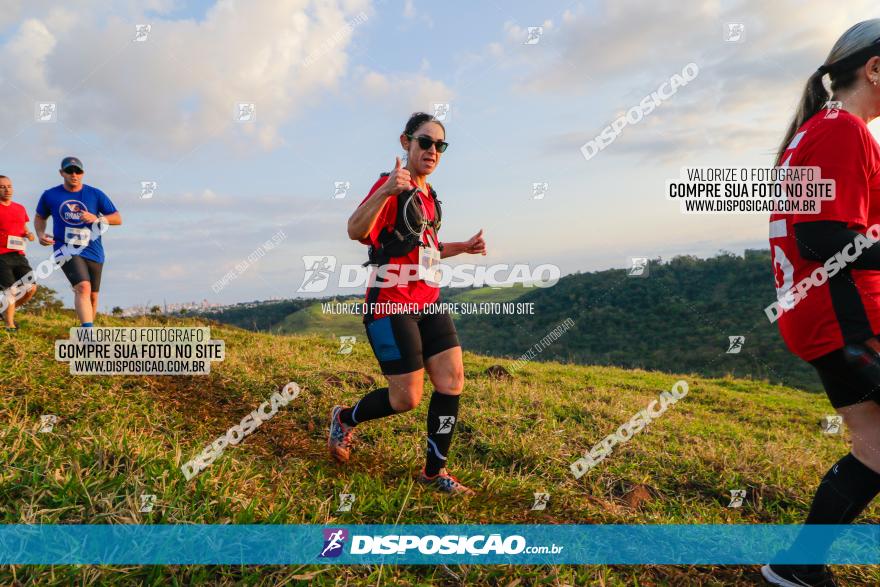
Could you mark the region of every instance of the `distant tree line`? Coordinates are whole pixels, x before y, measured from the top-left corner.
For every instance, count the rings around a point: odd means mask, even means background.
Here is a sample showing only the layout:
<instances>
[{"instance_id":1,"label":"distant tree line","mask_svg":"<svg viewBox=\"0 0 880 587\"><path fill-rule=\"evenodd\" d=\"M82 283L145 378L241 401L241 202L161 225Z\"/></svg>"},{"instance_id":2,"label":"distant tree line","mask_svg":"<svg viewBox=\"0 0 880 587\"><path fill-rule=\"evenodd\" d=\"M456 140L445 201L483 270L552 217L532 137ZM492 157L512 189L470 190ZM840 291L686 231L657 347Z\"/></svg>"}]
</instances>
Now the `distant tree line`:
<instances>
[{"instance_id":1,"label":"distant tree line","mask_svg":"<svg viewBox=\"0 0 880 587\"><path fill-rule=\"evenodd\" d=\"M538 355L540 360L553 360L715 376L753 377L816 391L822 389L813 369L788 351L775 325L770 323L763 310L776 299L771 260L768 250L747 250L743 256L725 252L707 260L683 255L666 262L651 260L647 277L628 277L624 269L572 274L561 279L554 287L529 292L516 301L534 302L535 316L465 315L457 322L460 338L467 349L481 353L518 358L564 319L572 318L576 325ZM746 337L739 354L727 353L730 335Z\"/></svg>"},{"instance_id":2,"label":"distant tree line","mask_svg":"<svg viewBox=\"0 0 880 587\"><path fill-rule=\"evenodd\" d=\"M725 251L707 260L683 255L668 261L650 260L647 277L630 277L624 268L568 275L551 288L529 288L516 302L534 302L535 315L467 315L456 318L460 338L467 351L518 359L568 317L576 323L563 336L536 354L536 360L553 360L583 364L607 365L713 376L753 377L818 392L822 389L813 370L787 350L775 324L770 323L763 310L776 299L771 260L768 250L747 250L742 257ZM351 299L347 298L288 300L203 314L209 318L253 330L271 331L289 315L320 301ZM739 353L727 353L730 336L746 337ZM452 301L468 289L442 289L442 301Z\"/></svg>"}]
</instances>

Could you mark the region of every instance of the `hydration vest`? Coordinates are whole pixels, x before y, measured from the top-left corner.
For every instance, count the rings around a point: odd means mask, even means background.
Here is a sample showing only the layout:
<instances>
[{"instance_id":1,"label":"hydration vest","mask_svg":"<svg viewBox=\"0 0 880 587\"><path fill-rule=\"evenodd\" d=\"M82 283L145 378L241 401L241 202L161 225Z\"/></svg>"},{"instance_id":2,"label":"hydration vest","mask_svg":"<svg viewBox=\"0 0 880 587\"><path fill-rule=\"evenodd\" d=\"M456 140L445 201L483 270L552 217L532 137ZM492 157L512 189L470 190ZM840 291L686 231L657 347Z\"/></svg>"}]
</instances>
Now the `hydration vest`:
<instances>
[{"instance_id":1,"label":"hydration vest","mask_svg":"<svg viewBox=\"0 0 880 587\"><path fill-rule=\"evenodd\" d=\"M378 235L379 246L375 247L370 245L368 250L369 260L362 266L389 264L391 258L405 256L418 246L428 246L421 242L422 232L412 232L411 227L425 226L433 228L435 237L440 228L442 216L441 202L433 188L429 185L429 193L434 203L435 219L425 222L419 209L412 206L406 206L410 198L419 191L417 187L397 195L397 207L394 225L383 228ZM437 242L438 249L442 250L442 244ZM380 174L388 177L388 172Z\"/></svg>"}]
</instances>

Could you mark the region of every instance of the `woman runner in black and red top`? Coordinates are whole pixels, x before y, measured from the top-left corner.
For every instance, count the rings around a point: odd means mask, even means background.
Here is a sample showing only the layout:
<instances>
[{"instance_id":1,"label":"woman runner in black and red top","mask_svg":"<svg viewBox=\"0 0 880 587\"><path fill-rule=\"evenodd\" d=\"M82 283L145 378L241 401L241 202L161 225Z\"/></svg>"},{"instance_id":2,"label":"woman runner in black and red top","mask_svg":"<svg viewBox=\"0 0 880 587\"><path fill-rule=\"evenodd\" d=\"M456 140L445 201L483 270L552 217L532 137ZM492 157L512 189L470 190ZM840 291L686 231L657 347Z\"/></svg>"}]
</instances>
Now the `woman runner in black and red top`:
<instances>
[{"instance_id":1,"label":"woman runner in black and red top","mask_svg":"<svg viewBox=\"0 0 880 587\"><path fill-rule=\"evenodd\" d=\"M880 491L880 267L880 245L869 246L853 259L856 244L865 244L865 234L878 234L880 219L880 148L866 125L880 114L880 18L856 24L839 38L825 61L809 79L799 109L779 149L777 163L781 167L814 166L821 168L822 179L835 179L835 200L822 200L819 214L772 214L770 220L770 245L780 306L783 311L777 322L788 349L815 367L830 400L851 432L852 450L829 469L816 492L805 524L850 524ZM770 584L789 586L835 585L833 577L825 565L767 565L761 571ZM841 252L848 261L843 269L826 280L813 280L814 285L795 301L796 286ZM829 76L831 96L823 82ZM799 551L797 542L789 551Z\"/></svg>"},{"instance_id":2,"label":"woman runner in black and red top","mask_svg":"<svg viewBox=\"0 0 880 587\"><path fill-rule=\"evenodd\" d=\"M348 222L349 237L371 247L371 262L387 272L385 278L374 278L367 292L364 324L371 345L389 385L370 392L351 407L336 406L331 410L328 446L332 457L343 464L349 460L353 432L358 424L414 409L421 401L426 369L434 387L428 408L426 462L417 479L449 493L470 494L474 492L448 473L446 466L464 381L461 346L450 314L423 310L438 301L439 289L428 272L438 260L463 253L487 254L481 231L465 242L440 242L438 236L440 212L434 189L425 180L437 167L446 147L444 126L428 113L414 113L398 139L408 158L405 166L397 159L394 170L380 177ZM382 248L385 238L396 231L412 235L412 249L407 251ZM395 277L393 287L378 287L389 282L389 276ZM422 223L410 220L414 210Z\"/></svg>"}]
</instances>

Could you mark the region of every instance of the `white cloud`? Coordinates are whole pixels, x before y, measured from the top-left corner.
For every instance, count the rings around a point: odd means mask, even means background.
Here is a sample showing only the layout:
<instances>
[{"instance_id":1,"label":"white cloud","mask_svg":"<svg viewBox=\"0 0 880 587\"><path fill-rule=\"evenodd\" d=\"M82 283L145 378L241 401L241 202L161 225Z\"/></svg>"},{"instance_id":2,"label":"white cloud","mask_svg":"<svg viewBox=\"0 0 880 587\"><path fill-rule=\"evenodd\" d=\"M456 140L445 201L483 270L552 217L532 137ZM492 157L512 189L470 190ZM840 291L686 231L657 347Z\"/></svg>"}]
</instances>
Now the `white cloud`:
<instances>
[{"instance_id":1,"label":"white cloud","mask_svg":"<svg viewBox=\"0 0 880 587\"><path fill-rule=\"evenodd\" d=\"M429 29L433 29L435 25L434 20L426 13L416 9L414 0L405 0L403 12L403 17L408 21L415 23L419 22ZM408 29L408 27L404 26L404 30Z\"/></svg>"},{"instance_id":2,"label":"white cloud","mask_svg":"<svg viewBox=\"0 0 880 587\"><path fill-rule=\"evenodd\" d=\"M20 19L24 0L4 0L3 9L0 13L0 32Z\"/></svg>"},{"instance_id":3,"label":"white cloud","mask_svg":"<svg viewBox=\"0 0 880 587\"><path fill-rule=\"evenodd\" d=\"M20 26L18 30L6 44L3 48L2 59L3 66L0 71L6 70L8 74L3 76L3 84L12 83L21 91L42 94L48 93L49 85L46 78L46 68L45 59L53 50L57 43L56 39L43 22L36 19L27 19Z\"/></svg>"},{"instance_id":4,"label":"white cloud","mask_svg":"<svg viewBox=\"0 0 880 587\"><path fill-rule=\"evenodd\" d=\"M200 21L149 19L134 14L131 21L114 15L101 19L101 6L86 3L73 14L67 9L52 8L21 23L0 50L0 68L4 81L22 90L6 96L0 123L10 129L33 123L34 101L57 99L61 122L77 134L92 133L134 145L158 157L177 157L214 137L248 149L255 144L267 149L280 144L279 128L298 114L325 89L333 87L345 73L349 62L346 51L356 29L369 21L367 0L310 3L306 0L279 0L253 3L219 0ZM238 124L233 117L238 102L256 103L256 121ZM152 29L147 42L134 42L134 23L151 23ZM153 1L150 9L171 10L171 2ZM88 22L87 34L75 22Z\"/></svg>"},{"instance_id":5,"label":"white cloud","mask_svg":"<svg viewBox=\"0 0 880 587\"><path fill-rule=\"evenodd\" d=\"M175 200L179 203L209 204L213 206L220 204L225 204L229 205L237 203L237 199L231 196L226 196L222 198L211 189L207 188L196 194L189 192L185 192L180 195L180 198Z\"/></svg>"},{"instance_id":6,"label":"white cloud","mask_svg":"<svg viewBox=\"0 0 880 587\"><path fill-rule=\"evenodd\" d=\"M405 0L404 5L404 17L410 19L415 18L416 14L415 6L413 0Z\"/></svg>"},{"instance_id":7,"label":"white cloud","mask_svg":"<svg viewBox=\"0 0 880 587\"><path fill-rule=\"evenodd\" d=\"M363 94L371 99L381 100L384 106L399 111L432 111L433 104L453 101L455 94L444 82L430 78L422 73L410 74L388 75L372 71L363 71L361 77L360 84Z\"/></svg>"},{"instance_id":8,"label":"white cloud","mask_svg":"<svg viewBox=\"0 0 880 587\"><path fill-rule=\"evenodd\" d=\"M662 149L662 157L669 159L698 152L708 144L715 148L745 148L744 140L752 141L752 151L772 153L811 72L821 63L839 35L856 22L877 16L874 2L856 0L832 11L820 1L783 0L772 3L748 0L732 5L706 0L684 6L670 1L647 4L634 0L604 0L591 12L565 13L547 51L514 51L516 27L509 23L504 26L509 50L502 59L508 71L519 71L510 82L516 91L540 94L568 95L591 105L574 124L582 130L549 140L551 151L570 137L579 137L568 145L575 148L592 138L606 125L691 61L700 65L700 76L638 126L627 130L609 151L619 156L631 152L644 156L649 148ZM726 22L743 22L746 26L744 43L731 43L722 39Z\"/></svg>"}]
</instances>

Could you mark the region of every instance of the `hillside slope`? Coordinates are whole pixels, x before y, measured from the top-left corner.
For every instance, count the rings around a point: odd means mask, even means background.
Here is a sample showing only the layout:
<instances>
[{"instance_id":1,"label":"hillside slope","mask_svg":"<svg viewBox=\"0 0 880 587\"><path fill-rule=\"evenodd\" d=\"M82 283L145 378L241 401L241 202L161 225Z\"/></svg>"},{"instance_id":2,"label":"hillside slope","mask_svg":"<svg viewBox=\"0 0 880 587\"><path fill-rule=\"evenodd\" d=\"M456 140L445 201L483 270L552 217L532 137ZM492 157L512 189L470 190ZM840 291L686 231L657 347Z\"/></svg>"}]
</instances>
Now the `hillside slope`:
<instances>
[{"instance_id":1,"label":"hillside slope","mask_svg":"<svg viewBox=\"0 0 880 587\"><path fill-rule=\"evenodd\" d=\"M311 299L294 299L275 302L265 302L254 305L244 305L205 313L202 317L251 330L287 334L322 334L334 337L346 335L360 337L364 335L362 317L349 314L327 313L322 310L322 303L361 304L365 301L362 293L357 295ZM519 285L510 287L454 288L444 288L441 292L442 300L448 302L453 301L462 303L505 302L512 301L533 290ZM194 317L194 313L187 316Z\"/></svg>"},{"instance_id":2,"label":"hillside slope","mask_svg":"<svg viewBox=\"0 0 880 587\"><path fill-rule=\"evenodd\" d=\"M534 303L535 315L496 316L490 315L469 316L456 323L464 345L472 351L516 358L532 344L537 333L544 334L568 318L576 323L561 343L547 350L542 359L677 372L694 372L711 377L728 375L766 380L813 391L822 391L813 369L788 351L775 324L770 323L763 310L776 299L769 251L748 250L743 257L725 253L709 259L681 256L664 263L653 259L646 278L629 277L622 268L566 276L551 288L536 288L516 301ZM726 354L730 336L745 336L745 341L739 354Z\"/></svg>"},{"instance_id":3,"label":"hillside slope","mask_svg":"<svg viewBox=\"0 0 880 587\"><path fill-rule=\"evenodd\" d=\"M567 275L550 288L531 287L458 289L441 289L441 302L517 302L533 304L534 314L468 314L455 317L459 336L465 348L483 354L516 359L555 326L569 319L576 324L565 335L564 342L546 350L537 360L552 360L590 365L603 365L675 372L693 372L712 377L724 376L747 377L818 392L822 391L814 370L787 350L776 325L769 322L763 310L776 299L769 250L747 250L743 257L726 253L707 259L683 256L664 262L652 259L647 278L629 278L623 268ZM363 327L355 317L342 315L322 315L318 301L298 300L233 310L209 316L223 322L257 330L290 333L321 333L329 335L363 335ZM745 341L739 354L726 354L730 336L745 336ZM351 299L362 301L360 294Z\"/></svg>"},{"instance_id":4,"label":"hillside slope","mask_svg":"<svg viewBox=\"0 0 880 587\"><path fill-rule=\"evenodd\" d=\"M63 523L503 523L798 523L804 518L812 492L830 463L846 452L845 437L822 435L817 422L832 409L824 397L771 384L727 378L713 379L618 368L528 363L509 380L494 380L483 373L497 359L465 353L467 383L451 458L453 472L479 492L470 502L451 499L412 483L422 463L426 404L409 413L361 427L352 462L343 469L326 458L326 418L331 405L352 402L381 378L369 348L360 338L351 355L338 355L338 344L324 336L275 336L212 324L212 338L225 340L227 358L202 377L70 377L66 365L54 361L53 340L65 337L74 317L67 312L40 316L22 314L17 335L0 334L0 463L0 515L2 522ZM750 585L758 582L758 567L333 567L127 567L124 575L117 567L0 568L0 583L191 584L387 584L506 585L518 579L525 585ZM567 465L681 378L688 380L691 392L668 412L578 481ZM187 483L179 467L288 381L298 381L303 393L238 446L229 448L213 465ZM877 569L840 566L837 570L847 585L880 584ZM167 322L150 318L127 320L100 317L101 325L161 325ZM729 489L748 488L748 499L742 509L728 509ZM354 493L358 498L351 513L336 514L339 493ZM547 511L530 511L533 491L551 493ZM60 418L52 433L37 433L43 414L55 414ZM153 513L138 513L141 494L158 496ZM639 485L649 497L638 505L625 495ZM880 522L880 510L876 505L868 511L869 521Z\"/></svg>"}]
</instances>

